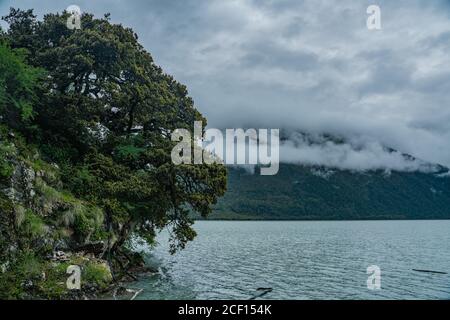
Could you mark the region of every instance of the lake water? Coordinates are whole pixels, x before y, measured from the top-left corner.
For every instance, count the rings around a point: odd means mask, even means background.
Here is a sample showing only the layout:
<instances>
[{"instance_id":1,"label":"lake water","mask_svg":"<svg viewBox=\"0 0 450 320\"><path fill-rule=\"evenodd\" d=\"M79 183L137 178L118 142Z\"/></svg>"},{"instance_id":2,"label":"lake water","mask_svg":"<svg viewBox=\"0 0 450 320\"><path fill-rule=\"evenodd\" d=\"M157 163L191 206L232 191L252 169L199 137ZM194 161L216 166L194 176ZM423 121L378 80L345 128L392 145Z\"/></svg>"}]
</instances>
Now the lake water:
<instances>
[{"instance_id":1,"label":"lake water","mask_svg":"<svg viewBox=\"0 0 450 320\"><path fill-rule=\"evenodd\" d=\"M198 221L194 226L199 235L186 249L173 256L168 254L167 233L162 233L158 239L160 245L149 254L149 263L160 268L160 274L143 276L133 286L145 289L137 299L248 299L257 294L257 287L273 288L263 299L450 299L450 221L345 221L339 222L323 221L319 222L285 221L281 222L267 221ZM367 268L372 264L381 268L381 290L371 290L367 288ZM416 272L411 269L423 269L445 272L449 274L437 274Z\"/></svg>"}]
</instances>

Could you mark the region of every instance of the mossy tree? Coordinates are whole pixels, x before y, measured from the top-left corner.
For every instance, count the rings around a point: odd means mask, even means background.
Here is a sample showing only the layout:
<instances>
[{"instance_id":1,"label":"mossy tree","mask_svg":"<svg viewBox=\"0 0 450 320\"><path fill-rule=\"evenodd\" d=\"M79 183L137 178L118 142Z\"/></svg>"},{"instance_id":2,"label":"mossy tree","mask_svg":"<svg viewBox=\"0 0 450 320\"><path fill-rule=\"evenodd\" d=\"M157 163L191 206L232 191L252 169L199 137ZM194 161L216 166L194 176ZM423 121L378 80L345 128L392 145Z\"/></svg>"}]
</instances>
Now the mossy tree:
<instances>
[{"instance_id":1,"label":"mossy tree","mask_svg":"<svg viewBox=\"0 0 450 320\"><path fill-rule=\"evenodd\" d=\"M137 35L130 29L110 22L108 16L98 19L89 14L83 14L80 30L70 30L65 26L69 14L47 14L42 21L38 21L31 10L26 11L11 9L10 14L4 18L10 29L1 37L12 49L25 51L28 64L46 71L32 113L29 126L19 128L30 143L36 144L48 161L56 162L60 167L65 188L77 197L104 210L107 246L105 252L112 256L119 254L132 233L136 233L148 241L152 241L157 230L168 226L172 233L172 251L184 247L187 242L195 237L189 212L195 211L205 216L211 211L211 206L226 190L226 169L221 165L172 165L170 154L174 144L170 138L171 132L179 127L193 131L193 121L206 121L196 108L185 87L166 74L154 62L151 56L138 41Z\"/></svg>"}]
</instances>

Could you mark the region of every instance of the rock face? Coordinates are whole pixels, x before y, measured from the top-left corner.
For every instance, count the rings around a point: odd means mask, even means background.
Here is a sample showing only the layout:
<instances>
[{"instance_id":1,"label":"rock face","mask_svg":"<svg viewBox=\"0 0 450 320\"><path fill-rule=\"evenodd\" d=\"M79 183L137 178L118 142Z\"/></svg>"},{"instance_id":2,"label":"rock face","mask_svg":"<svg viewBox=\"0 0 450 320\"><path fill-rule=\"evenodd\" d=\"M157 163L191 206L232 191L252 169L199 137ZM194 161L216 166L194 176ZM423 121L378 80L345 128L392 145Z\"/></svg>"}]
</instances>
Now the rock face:
<instances>
[{"instance_id":1,"label":"rock face","mask_svg":"<svg viewBox=\"0 0 450 320\"><path fill-rule=\"evenodd\" d=\"M64 190L59 177L59 168L42 160L37 153L14 141L17 137L9 135L5 137L0 137L0 298L5 299L49 298L53 299L76 298L92 298L111 284L113 277L109 263L101 257L107 242L103 238L103 212L98 208L89 206ZM79 266L81 290L69 290L66 283L71 274L67 274L68 266Z\"/></svg>"},{"instance_id":2,"label":"rock face","mask_svg":"<svg viewBox=\"0 0 450 320\"><path fill-rule=\"evenodd\" d=\"M4 194L14 203L19 204L24 204L31 205L33 199L36 193L35 194L34 186L36 175L35 171L31 168L27 167L24 163L17 161L11 161L13 166L14 166L14 170L10 178L10 183L9 187L4 190Z\"/></svg>"}]
</instances>

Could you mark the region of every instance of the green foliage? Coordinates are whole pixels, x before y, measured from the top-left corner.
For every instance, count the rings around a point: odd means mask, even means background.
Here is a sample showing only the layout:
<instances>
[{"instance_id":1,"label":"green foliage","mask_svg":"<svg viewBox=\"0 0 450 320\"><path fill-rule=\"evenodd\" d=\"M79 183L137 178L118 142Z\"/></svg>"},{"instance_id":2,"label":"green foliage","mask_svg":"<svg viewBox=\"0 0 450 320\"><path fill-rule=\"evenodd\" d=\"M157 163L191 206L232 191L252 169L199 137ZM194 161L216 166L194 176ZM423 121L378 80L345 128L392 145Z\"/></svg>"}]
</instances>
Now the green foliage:
<instances>
[{"instance_id":1,"label":"green foliage","mask_svg":"<svg viewBox=\"0 0 450 320\"><path fill-rule=\"evenodd\" d=\"M79 237L86 239L91 236L95 232L101 232L102 227L104 218L103 213L100 209L95 207L91 207L77 206L74 211L74 230Z\"/></svg>"},{"instance_id":2,"label":"green foliage","mask_svg":"<svg viewBox=\"0 0 450 320\"><path fill-rule=\"evenodd\" d=\"M134 232L152 244L156 231L168 226L172 231L172 252L182 247L195 237L189 212L193 211L204 217L211 212L211 207L226 190L226 169L220 165L189 165L175 166L171 161L170 153L175 143L171 141L170 134L174 129L185 128L192 132L194 120L207 122L196 109L193 101L188 95L187 88L162 71L153 61L152 57L139 43L136 35L131 29L111 23L108 18L97 19L91 14L82 15L82 30L70 30L66 27L67 13L45 15L43 21L38 21L31 10L12 9L4 19L9 25L8 31L0 35L0 81L1 91L0 114L7 128L23 132L24 141L18 136L13 139L22 157L22 161L39 173L35 183L37 194L32 204L42 212L41 216L27 215L27 232L37 234L44 230L39 220L60 235L73 233L72 239L82 243L94 238L110 243L109 256L125 245ZM11 162L0 161L0 177L8 177L11 173ZM8 156L7 144L0 146L0 155Z\"/></svg>"},{"instance_id":3,"label":"green foliage","mask_svg":"<svg viewBox=\"0 0 450 320\"><path fill-rule=\"evenodd\" d=\"M117 158L123 161L130 160L130 161L137 160L138 158L145 150L144 148L140 148L133 145L125 145L123 146L118 146L116 149Z\"/></svg>"},{"instance_id":4,"label":"green foliage","mask_svg":"<svg viewBox=\"0 0 450 320\"><path fill-rule=\"evenodd\" d=\"M1 121L14 128L21 129L19 123L28 123L34 115L33 106L36 96L37 81L41 73L40 69L31 67L24 63L25 57L24 51L18 49L12 50L0 42L0 113L2 116Z\"/></svg>"},{"instance_id":5,"label":"green foliage","mask_svg":"<svg viewBox=\"0 0 450 320\"><path fill-rule=\"evenodd\" d=\"M3 143L4 142L0 141L0 182L10 177L14 169L12 165L8 160L9 156L14 152L14 148L12 145Z\"/></svg>"},{"instance_id":6,"label":"green foliage","mask_svg":"<svg viewBox=\"0 0 450 320\"><path fill-rule=\"evenodd\" d=\"M23 287L26 281L39 277L42 270L41 261L31 252L24 252L17 257L15 261L9 263L8 267L12 272L0 272L0 299L19 299L24 298L24 293L25 291Z\"/></svg>"},{"instance_id":7,"label":"green foliage","mask_svg":"<svg viewBox=\"0 0 450 320\"><path fill-rule=\"evenodd\" d=\"M25 211L25 218L23 221L20 226L23 236L28 238L29 239L35 239L44 236L47 231L47 228L42 218L37 215L30 210Z\"/></svg>"},{"instance_id":8,"label":"green foliage","mask_svg":"<svg viewBox=\"0 0 450 320\"><path fill-rule=\"evenodd\" d=\"M42 179L38 178L36 181L36 190L40 198L40 202L51 208L60 208L54 218L50 223L57 227L61 227L73 229L75 238L82 243L89 240L91 236L95 233L97 237L103 232L104 213L100 208L76 198L70 193L63 191L59 191L45 183ZM45 206L42 210L46 211Z\"/></svg>"},{"instance_id":9,"label":"green foliage","mask_svg":"<svg viewBox=\"0 0 450 320\"><path fill-rule=\"evenodd\" d=\"M103 289L107 287L111 283L112 279L111 273L109 269L105 264L101 263L90 262L86 265L85 265L82 271L82 286L84 282L85 283L94 284Z\"/></svg>"},{"instance_id":10,"label":"green foliage","mask_svg":"<svg viewBox=\"0 0 450 320\"><path fill-rule=\"evenodd\" d=\"M0 265L7 269L0 277L0 298L63 298L68 294L65 284L67 263L76 264L82 268L82 284L103 289L112 281L111 271L101 258L111 258L113 267L124 268L121 260L133 233L152 245L158 230L169 226L172 233L171 251L175 252L195 237L189 212L193 211L205 217L226 189L226 169L220 165L189 165L175 166L171 161L171 151L175 143L170 140L170 132L182 127L192 132L194 120L206 121L196 109L185 87L155 65L151 56L138 42L136 34L130 29L110 22L108 18L98 19L89 14L82 15L82 30L70 30L66 27L67 13L45 15L43 21L38 21L31 10L12 9L4 19L9 25L8 30L0 34ZM98 257L85 259L76 255L66 262L49 261L48 256L60 245L72 248L89 245L92 240L109 245Z\"/></svg>"},{"instance_id":11,"label":"green foliage","mask_svg":"<svg viewBox=\"0 0 450 320\"><path fill-rule=\"evenodd\" d=\"M8 267L8 272L0 273L0 299L28 299L36 297L51 299L60 299L67 293L67 289L65 282L67 278L66 271L66 266L62 264L55 267L50 263L45 261L33 252L29 251L24 251L19 254L16 259L11 261Z\"/></svg>"},{"instance_id":12,"label":"green foliage","mask_svg":"<svg viewBox=\"0 0 450 320\"><path fill-rule=\"evenodd\" d=\"M7 267L7 272L0 272L0 299L30 299L34 298L47 299L63 299L70 298L72 293L67 289L66 282L69 276L66 269L71 265L78 265L82 269L81 280L81 287L91 287L95 286L99 289L104 289L112 282L112 276L110 270L103 262L92 260L88 260L79 256L72 256L69 261L63 262L46 261L34 252L30 251L23 251L18 254L15 259L10 261Z\"/></svg>"}]
</instances>

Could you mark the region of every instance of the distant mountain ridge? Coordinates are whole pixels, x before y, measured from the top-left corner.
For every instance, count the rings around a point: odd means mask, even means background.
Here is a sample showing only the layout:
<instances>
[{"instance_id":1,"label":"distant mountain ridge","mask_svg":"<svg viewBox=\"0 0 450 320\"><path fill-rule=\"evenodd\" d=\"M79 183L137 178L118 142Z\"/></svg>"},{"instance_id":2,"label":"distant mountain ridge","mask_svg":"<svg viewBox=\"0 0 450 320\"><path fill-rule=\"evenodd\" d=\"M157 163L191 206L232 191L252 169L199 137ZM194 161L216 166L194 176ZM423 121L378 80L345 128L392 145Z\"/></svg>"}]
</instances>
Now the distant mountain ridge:
<instances>
[{"instance_id":1,"label":"distant mountain ridge","mask_svg":"<svg viewBox=\"0 0 450 320\"><path fill-rule=\"evenodd\" d=\"M272 176L261 176L256 166L254 174L243 168L235 167L228 167L228 191L218 202L209 219L214 219L325 220L378 219L450 219L450 169L444 166L427 162L388 147L382 147L384 152L397 154L407 162L418 162L420 170L411 171L385 170L347 170L320 165L280 164L279 174ZM298 138L293 140L308 145L323 145L327 143L341 145L349 143L341 138L337 138L330 135L314 136L303 133L295 132ZM281 139L286 141L286 136Z\"/></svg>"},{"instance_id":2,"label":"distant mountain ridge","mask_svg":"<svg viewBox=\"0 0 450 320\"><path fill-rule=\"evenodd\" d=\"M280 149L280 156L286 150L295 157L290 159L291 163L281 163L278 174L271 176L260 176L258 167L243 168L228 167L228 190L215 206L209 219L233 219L314 220L390 219L450 219L450 169L442 165L428 162L379 143L375 145L356 140L352 141L329 134L309 134L304 132L283 130L281 134L282 146L290 146L290 150ZM369 162L375 169L366 169L357 162L348 161L350 158ZM360 169L347 169L349 164ZM300 164L304 155L306 163ZM300 162L295 163L297 155ZM308 152L316 156L309 157ZM379 162L372 161L371 156ZM330 161L331 156L335 157Z\"/></svg>"},{"instance_id":3,"label":"distant mountain ridge","mask_svg":"<svg viewBox=\"0 0 450 320\"><path fill-rule=\"evenodd\" d=\"M251 174L240 168L229 168L228 173L228 191L219 201L210 217L212 219L228 219L323 220L380 219L450 219L450 179L447 171L433 173L413 172L355 172L318 167L287 164L281 164L279 172L276 176L262 176L257 173Z\"/></svg>"}]
</instances>

